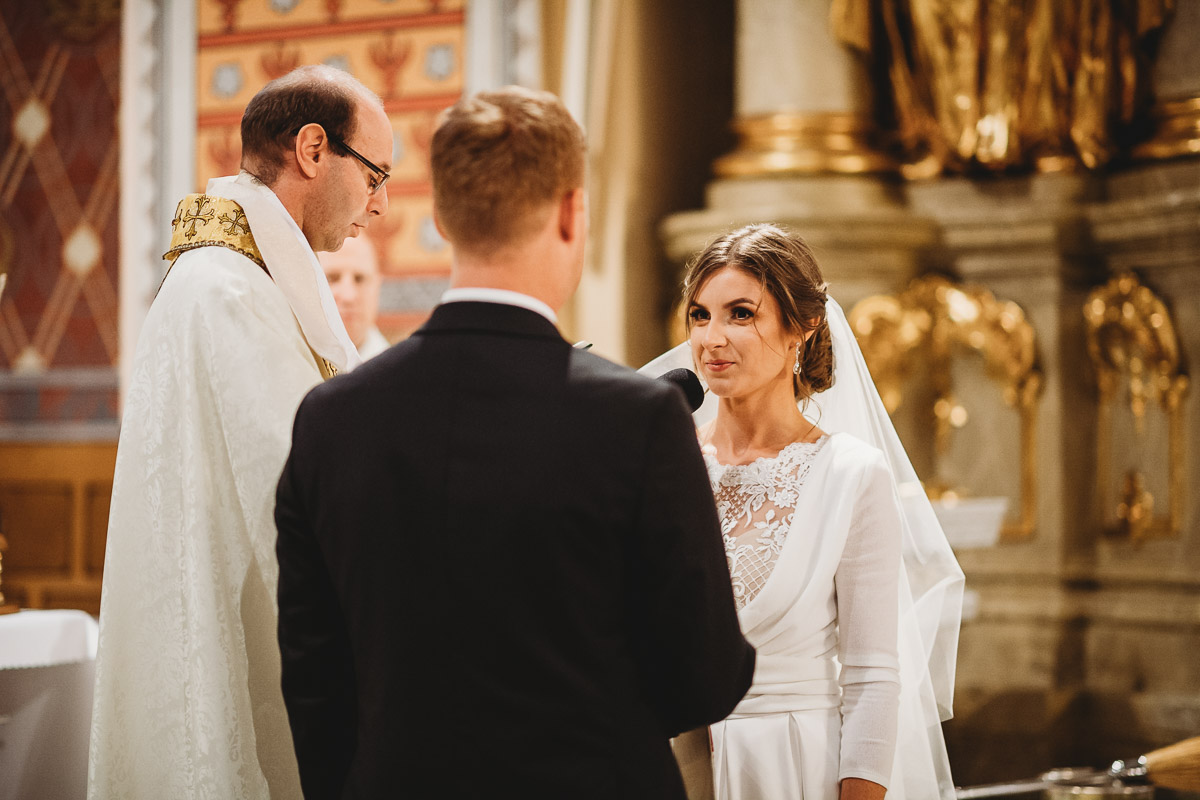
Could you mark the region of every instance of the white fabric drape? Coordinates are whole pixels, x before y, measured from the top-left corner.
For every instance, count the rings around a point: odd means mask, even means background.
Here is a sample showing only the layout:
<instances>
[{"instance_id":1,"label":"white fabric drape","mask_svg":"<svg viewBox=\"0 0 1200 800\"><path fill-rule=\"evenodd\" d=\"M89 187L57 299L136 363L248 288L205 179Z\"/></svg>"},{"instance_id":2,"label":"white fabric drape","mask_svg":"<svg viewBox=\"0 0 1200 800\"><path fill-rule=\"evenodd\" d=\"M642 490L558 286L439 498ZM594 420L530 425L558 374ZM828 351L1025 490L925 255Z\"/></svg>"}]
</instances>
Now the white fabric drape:
<instances>
[{"instance_id":1,"label":"white fabric drape","mask_svg":"<svg viewBox=\"0 0 1200 800\"><path fill-rule=\"evenodd\" d=\"M210 179L206 190L208 194L233 200L241 205L257 245L276 285L286 298L309 345L320 355L337 366L340 371L349 371L362 362L344 326L322 267L297 224L275 194L247 172L236 175Z\"/></svg>"},{"instance_id":2,"label":"white fabric drape","mask_svg":"<svg viewBox=\"0 0 1200 800\"><path fill-rule=\"evenodd\" d=\"M242 255L224 247L205 247L180 254L146 317L132 365L115 470L101 604L100 637L89 762L89 797L157 800L168 798L299 798L300 786L281 689L277 632L274 490L289 448L292 419L301 398L321 377L312 349L344 368L358 358L325 317L320 268L295 224L267 188L239 181L210 184L210 189L243 205L272 277Z\"/></svg>"}]
</instances>

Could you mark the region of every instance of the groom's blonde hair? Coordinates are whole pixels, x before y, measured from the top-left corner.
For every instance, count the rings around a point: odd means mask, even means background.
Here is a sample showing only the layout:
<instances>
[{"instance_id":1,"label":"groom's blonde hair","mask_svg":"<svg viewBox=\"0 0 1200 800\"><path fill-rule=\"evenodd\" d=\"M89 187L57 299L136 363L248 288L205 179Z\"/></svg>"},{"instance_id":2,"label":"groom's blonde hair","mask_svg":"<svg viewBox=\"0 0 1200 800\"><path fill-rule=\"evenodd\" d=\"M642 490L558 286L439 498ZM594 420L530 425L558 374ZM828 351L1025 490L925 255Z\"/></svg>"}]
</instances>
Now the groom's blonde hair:
<instances>
[{"instance_id":1,"label":"groom's blonde hair","mask_svg":"<svg viewBox=\"0 0 1200 800\"><path fill-rule=\"evenodd\" d=\"M555 94L510 86L462 99L442 114L431 144L431 165L435 208L442 231L454 246L471 251L516 242L537 230L548 217L551 205L569 192L584 185L586 146L582 129Z\"/></svg>"}]
</instances>

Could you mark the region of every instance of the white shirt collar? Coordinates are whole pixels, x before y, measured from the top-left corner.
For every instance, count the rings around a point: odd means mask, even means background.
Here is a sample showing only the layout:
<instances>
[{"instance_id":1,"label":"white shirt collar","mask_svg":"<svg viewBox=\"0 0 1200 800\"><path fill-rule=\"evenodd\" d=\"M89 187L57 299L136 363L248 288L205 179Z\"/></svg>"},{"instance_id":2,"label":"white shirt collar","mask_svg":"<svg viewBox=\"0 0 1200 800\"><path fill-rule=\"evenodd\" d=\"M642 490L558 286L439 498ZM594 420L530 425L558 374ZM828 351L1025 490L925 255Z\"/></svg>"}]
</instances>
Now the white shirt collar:
<instances>
[{"instance_id":1,"label":"white shirt collar","mask_svg":"<svg viewBox=\"0 0 1200 800\"><path fill-rule=\"evenodd\" d=\"M535 312L543 316L556 326L558 322L556 313L549 305L538 299L522 293L501 289L478 287L464 287L447 289L441 297L441 303L466 302L482 302L503 304L521 307Z\"/></svg>"}]
</instances>

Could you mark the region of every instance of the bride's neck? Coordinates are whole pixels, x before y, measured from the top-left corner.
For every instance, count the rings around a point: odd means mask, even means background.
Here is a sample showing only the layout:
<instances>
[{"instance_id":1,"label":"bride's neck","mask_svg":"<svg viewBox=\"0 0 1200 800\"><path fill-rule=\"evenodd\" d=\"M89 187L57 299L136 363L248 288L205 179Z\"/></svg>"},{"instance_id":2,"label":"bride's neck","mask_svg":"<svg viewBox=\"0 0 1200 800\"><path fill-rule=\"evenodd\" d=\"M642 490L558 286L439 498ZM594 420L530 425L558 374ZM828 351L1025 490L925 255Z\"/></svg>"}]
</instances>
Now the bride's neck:
<instances>
[{"instance_id":1,"label":"bride's neck","mask_svg":"<svg viewBox=\"0 0 1200 800\"><path fill-rule=\"evenodd\" d=\"M788 391L734 398L720 397L717 416L706 438L717 450L723 461L774 455L789 444L804 440L815 428L800 412L788 386Z\"/></svg>"}]
</instances>

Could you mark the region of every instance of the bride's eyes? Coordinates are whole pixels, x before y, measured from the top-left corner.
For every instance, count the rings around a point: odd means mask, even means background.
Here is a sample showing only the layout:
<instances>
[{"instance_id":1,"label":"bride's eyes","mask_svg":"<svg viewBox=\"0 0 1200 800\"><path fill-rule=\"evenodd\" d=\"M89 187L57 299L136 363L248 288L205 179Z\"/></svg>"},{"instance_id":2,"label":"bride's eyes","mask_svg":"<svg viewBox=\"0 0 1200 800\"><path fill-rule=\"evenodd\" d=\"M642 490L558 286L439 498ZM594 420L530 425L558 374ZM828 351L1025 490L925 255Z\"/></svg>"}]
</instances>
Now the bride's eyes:
<instances>
[{"instance_id":1,"label":"bride's eyes","mask_svg":"<svg viewBox=\"0 0 1200 800\"><path fill-rule=\"evenodd\" d=\"M752 309L742 306L736 306L731 311L731 316L734 320L743 321L747 321L753 319L754 313Z\"/></svg>"},{"instance_id":2,"label":"bride's eyes","mask_svg":"<svg viewBox=\"0 0 1200 800\"><path fill-rule=\"evenodd\" d=\"M729 311L729 320L736 322L748 322L753 320L755 315L754 309L746 306L734 306ZM710 321L710 312L705 308L698 306L693 306L688 312L688 318L694 324Z\"/></svg>"}]
</instances>

